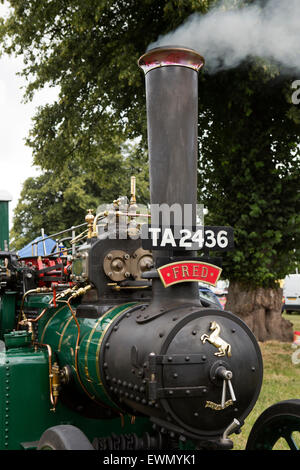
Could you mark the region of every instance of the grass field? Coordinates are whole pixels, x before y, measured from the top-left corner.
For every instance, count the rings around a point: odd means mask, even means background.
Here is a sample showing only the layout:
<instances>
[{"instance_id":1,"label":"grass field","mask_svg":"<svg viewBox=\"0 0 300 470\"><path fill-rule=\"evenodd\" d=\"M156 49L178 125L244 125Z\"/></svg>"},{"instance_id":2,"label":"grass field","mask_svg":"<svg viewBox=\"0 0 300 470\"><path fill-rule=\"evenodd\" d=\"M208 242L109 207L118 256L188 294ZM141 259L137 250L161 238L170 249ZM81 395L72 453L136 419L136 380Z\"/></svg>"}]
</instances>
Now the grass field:
<instances>
[{"instance_id":1,"label":"grass field","mask_svg":"<svg viewBox=\"0 0 300 470\"><path fill-rule=\"evenodd\" d=\"M264 375L262 389L258 400L254 408L246 419L241 433L238 435L233 434L231 438L234 442L234 450L244 450L246 446L248 436L254 423L258 417L265 409L279 401L291 399L300 399L300 364L293 364L291 354L296 350L291 348L291 343L285 343L274 341L267 341L269 342L259 343L262 353L264 365ZM290 315L283 314L284 317L293 323L293 330L300 331L300 314ZM288 449L281 442L276 446L276 450L283 450ZM297 435L297 442L299 442L298 437Z\"/></svg>"}]
</instances>

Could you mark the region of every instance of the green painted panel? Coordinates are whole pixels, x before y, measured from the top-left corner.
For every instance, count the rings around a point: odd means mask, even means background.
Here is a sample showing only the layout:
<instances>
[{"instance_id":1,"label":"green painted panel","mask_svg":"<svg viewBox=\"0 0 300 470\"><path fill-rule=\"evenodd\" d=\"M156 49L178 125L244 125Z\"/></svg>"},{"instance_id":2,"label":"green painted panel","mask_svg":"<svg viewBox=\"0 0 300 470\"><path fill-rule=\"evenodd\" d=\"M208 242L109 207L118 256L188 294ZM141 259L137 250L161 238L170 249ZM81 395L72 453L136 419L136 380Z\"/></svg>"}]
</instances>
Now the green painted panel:
<instances>
[{"instance_id":1,"label":"green painted panel","mask_svg":"<svg viewBox=\"0 0 300 470\"><path fill-rule=\"evenodd\" d=\"M5 333L12 331L15 327L15 318L16 296L16 292L10 292L6 291L0 298L0 339L3 340Z\"/></svg>"},{"instance_id":2,"label":"green painted panel","mask_svg":"<svg viewBox=\"0 0 300 470\"><path fill-rule=\"evenodd\" d=\"M96 402L103 403L114 408L118 408L107 395L102 385L101 377L99 375L99 351L102 340L106 330L114 319L136 303L126 303L112 308L98 319L81 318L77 318L78 324L77 324L66 303L59 307L54 311L50 309L47 315L44 319L44 326L41 330L40 342L49 344L54 351L56 351L60 367L67 365L71 366L73 372L73 376L77 384L78 388ZM78 335L78 325L80 330L80 334L78 354L78 361L77 368L75 362L76 346ZM75 314L75 307L72 307L73 310Z\"/></svg>"},{"instance_id":3,"label":"green painted panel","mask_svg":"<svg viewBox=\"0 0 300 470\"><path fill-rule=\"evenodd\" d=\"M25 447L25 443L38 441L41 435L47 428L60 424L71 424L81 429L91 441L96 437L108 436L112 433L120 434L127 433L136 433L140 435L144 432L151 430L151 424L147 418L139 418L132 424L129 416L125 416L123 421L119 418L110 420L91 419L82 416L58 402L56 411L51 411L51 404L49 396L49 382L48 355L45 350L35 350L29 347L11 349L0 353L0 392L1 396L0 407L0 450L19 450Z\"/></svg>"},{"instance_id":4,"label":"green painted panel","mask_svg":"<svg viewBox=\"0 0 300 470\"><path fill-rule=\"evenodd\" d=\"M0 201L0 251L3 251L9 247L9 221L8 202L6 201Z\"/></svg>"},{"instance_id":5,"label":"green painted panel","mask_svg":"<svg viewBox=\"0 0 300 470\"><path fill-rule=\"evenodd\" d=\"M26 448L33 448L43 432L49 427L60 424L71 424L81 429L91 441L96 437L108 436L112 433L118 434L133 433L140 435L145 432L151 432L152 426L148 418L137 417L134 423L131 423L131 416L125 415L118 418L104 420L87 418L68 408L59 401L55 412L51 410L49 379L49 361L47 349L43 347L34 348L23 339L22 332L17 332L12 335L7 335L15 326L16 293L11 292L2 297L0 305L0 333L7 343L7 349L0 352L0 415L0 449L16 450ZM117 407L106 395L98 374L98 361L100 345L106 330L113 321L134 303L114 307L99 319L78 318L80 337L78 353L78 368L80 375L79 381L75 368L75 351L78 332L78 327L67 305L63 302L55 308L50 306L52 295L42 294L29 294L24 306L30 310L35 310L37 315L46 310L38 325L38 342L51 345L53 360L58 360L61 367L67 364L71 366L78 388L94 395L99 402L105 402L107 406ZM77 305L71 305L75 313Z\"/></svg>"}]
</instances>

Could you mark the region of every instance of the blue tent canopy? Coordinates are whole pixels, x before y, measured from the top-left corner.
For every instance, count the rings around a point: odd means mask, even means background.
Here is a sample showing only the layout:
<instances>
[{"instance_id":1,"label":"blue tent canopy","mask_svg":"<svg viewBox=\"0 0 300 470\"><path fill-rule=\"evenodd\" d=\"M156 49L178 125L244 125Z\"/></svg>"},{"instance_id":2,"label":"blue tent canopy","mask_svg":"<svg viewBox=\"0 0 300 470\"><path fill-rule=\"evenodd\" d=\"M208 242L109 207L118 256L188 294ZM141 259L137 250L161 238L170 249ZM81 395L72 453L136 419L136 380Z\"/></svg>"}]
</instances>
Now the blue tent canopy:
<instances>
[{"instance_id":1,"label":"blue tent canopy","mask_svg":"<svg viewBox=\"0 0 300 470\"><path fill-rule=\"evenodd\" d=\"M22 258L30 257L35 256L45 256L50 255L52 250L55 246L56 242L50 238L48 238L47 237L47 235L43 235L46 240L43 241L43 237L41 236L35 238L35 239L20 250L18 251L18 255ZM33 245L32 249L32 244L36 242L38 242L39 243ZM36 245L37 247L37 255L36 252ZM44 245L45 247L45 253L44 250Z\"/></svg>"}]
</instances>

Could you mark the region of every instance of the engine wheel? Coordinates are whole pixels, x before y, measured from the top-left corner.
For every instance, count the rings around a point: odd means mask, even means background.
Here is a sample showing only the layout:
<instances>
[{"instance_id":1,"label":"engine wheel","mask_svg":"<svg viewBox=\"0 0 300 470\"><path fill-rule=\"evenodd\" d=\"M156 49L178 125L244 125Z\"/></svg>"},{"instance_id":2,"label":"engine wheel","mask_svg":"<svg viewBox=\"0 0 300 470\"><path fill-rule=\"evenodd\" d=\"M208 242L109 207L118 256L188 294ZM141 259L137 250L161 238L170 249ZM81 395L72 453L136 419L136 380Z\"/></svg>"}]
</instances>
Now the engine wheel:
<instances>
[{"instance_id":1,"label":"engine wheel","mask_svg":"<svg viewBox=\"0 0 300 470\"><path fill-rule=\"evenodd\" d=\"M246 450L272 450L276 444L278 440L284 440L290 450L299 450L300 446L300 399L293 399L276 403L265 410L256 421L251 431L247 441Z\"/></svg>"},{"instance_id":2,"label":"engine wheel","mask_svg":"<svg viewBox=\"0 0 300 470\"><path fill-rule=\"evenodd\" d=\"M95 450L91 443L82 431L76 427L71 425L57 425L46 430L42 435L37 446L37 450Z\"/></svg>"}]
</instances>

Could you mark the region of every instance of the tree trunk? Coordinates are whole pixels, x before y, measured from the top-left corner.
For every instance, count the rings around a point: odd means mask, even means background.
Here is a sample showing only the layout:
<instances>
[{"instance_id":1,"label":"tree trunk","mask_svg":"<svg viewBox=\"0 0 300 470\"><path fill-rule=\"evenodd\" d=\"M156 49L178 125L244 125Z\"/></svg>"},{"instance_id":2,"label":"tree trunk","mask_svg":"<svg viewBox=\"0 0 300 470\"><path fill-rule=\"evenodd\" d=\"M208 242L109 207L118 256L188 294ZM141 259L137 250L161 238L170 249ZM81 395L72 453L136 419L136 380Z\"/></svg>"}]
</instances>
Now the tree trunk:
<instances>
[{"instance_id":1,"label":"tree trunk","mask_svg":"<svg viewBox=\"0 0 300 470\"><path fill-rule=\"evenodd\" d=\"M282 317L282 289L262 288L253 289L253 290L248 289L236 282L231 282L229 288L228 296L226 304L226 310L230 311L240 317L250 328L258 341L276 340L286 342L293 342L293 327L292 323Z\"/></svg>"}]
</instances>

